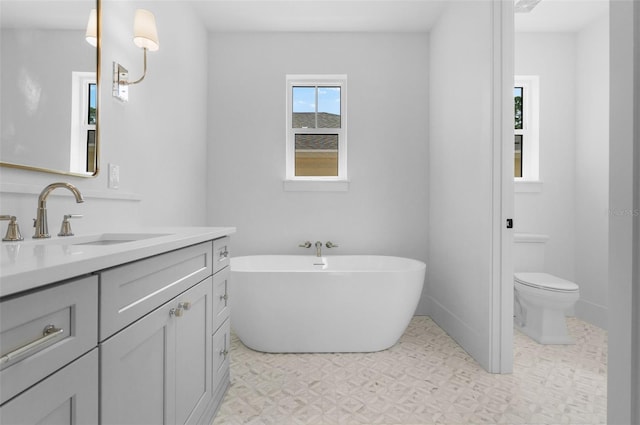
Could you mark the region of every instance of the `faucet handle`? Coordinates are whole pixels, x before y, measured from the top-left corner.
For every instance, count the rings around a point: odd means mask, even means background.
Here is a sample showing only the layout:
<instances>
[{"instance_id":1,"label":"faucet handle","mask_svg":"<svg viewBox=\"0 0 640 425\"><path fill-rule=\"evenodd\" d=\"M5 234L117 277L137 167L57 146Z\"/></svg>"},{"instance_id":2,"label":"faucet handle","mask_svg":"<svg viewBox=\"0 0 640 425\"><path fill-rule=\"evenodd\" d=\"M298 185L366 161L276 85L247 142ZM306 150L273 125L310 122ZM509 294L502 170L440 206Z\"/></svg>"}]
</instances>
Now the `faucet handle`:
<instances>
[{"instance_id":1,"label":"faucet handle","mask_svg":"<svg viewBox=\"0 0 640 425\"><path fill-rule=\"evenodd\" d=\"M20 232L16 217L9 215L0 215L0 220L8 220L9 223L5 237L1 240L6 241L20 241L24 240Z\"/></svg>"},{"instance_id":2,"label":"faucet handle","mask_svg":"<svg viewBox=\"0 0 640 425\"><path fill-rule=\"evenodd\" d=\"M326 247L328 248L332 248L339 247L339 245L335 244L330 241L327 241L326 243Z\"/></svg>"},{"instance_id":3,"label":"faucet handle","mask_svg":"<svg viewBox=\"0 0 640 425\"><path fill-rule=\"evenodd\" d=\"M310 241L306 241L302 244L298 245L299 247L306 248L310 248L312 244L311 243Z\"/></svg>"},{"instance_id":4,"label":"faucet handle","mask_svg":"<svg viewBox=\"0 0 640 425\"><path fill-rule=\"evenodd\" d=\"M64 237L65 236L72 236L75 234L72 232L71 225L68 219L77 218L81 218L84 216L80 214L67 214L63 216L63 220L61 226L60 233L59 231L58 236Z\"/></svg>"}]
</instances>

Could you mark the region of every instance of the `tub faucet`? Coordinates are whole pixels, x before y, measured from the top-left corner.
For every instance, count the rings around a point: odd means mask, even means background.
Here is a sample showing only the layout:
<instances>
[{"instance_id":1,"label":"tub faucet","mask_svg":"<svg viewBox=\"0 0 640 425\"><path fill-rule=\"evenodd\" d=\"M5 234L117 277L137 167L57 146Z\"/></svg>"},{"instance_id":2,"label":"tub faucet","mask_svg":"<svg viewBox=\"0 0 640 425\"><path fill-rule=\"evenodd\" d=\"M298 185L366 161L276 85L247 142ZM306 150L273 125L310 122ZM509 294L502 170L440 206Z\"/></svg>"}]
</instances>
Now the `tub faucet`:
<instances>
[{"instance_id":1,"label":"tub faucet","mask_svg":"<svg viewBox=\"0 0 640 425\"><path fill-rule=\"evenodd\" d=\"M46 204L47 198L52 191L57 188L65 188L71 191L74 195L77 203L82 203L84 200L79 190L74 186L68 183L59 182L57 183L53 183L45 187L39 196L38 201L37 217L34 221L35 233L33 237L34 239L47 238L51 238L48 232L47 213Z\"/></svg>"},{"instance_id":2,"label":"tub faucet","mask_svg":"<svg viewBox=\"0 0 640 425\"><path fill-rule=\"evenodd\" d=\"M321 252L322 244L323 246L322 242L318 241L316 241L315 244L316 251L316 255L317 257L321 257L322 256Z\"/></svg>"}]
</instances>

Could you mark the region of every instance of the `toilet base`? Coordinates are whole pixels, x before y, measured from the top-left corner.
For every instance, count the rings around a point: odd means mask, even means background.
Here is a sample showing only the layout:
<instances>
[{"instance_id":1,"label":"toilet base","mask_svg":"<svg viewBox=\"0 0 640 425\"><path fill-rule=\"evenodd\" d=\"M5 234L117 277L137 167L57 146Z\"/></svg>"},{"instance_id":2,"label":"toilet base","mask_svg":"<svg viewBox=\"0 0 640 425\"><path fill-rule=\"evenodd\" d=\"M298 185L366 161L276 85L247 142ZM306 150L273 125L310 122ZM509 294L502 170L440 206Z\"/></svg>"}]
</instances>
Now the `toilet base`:
<instances>
[{"instance_id":1,"label":"toilet base","mask_svg":"<svg viewBox=\"0 0 640 425\"><path fill-rule=\"evenodd\" d=\"M575 345L575 340L569 335L565 324L563 330L558 330L559 326L555 326L554 333L552 334L541 332L537 329L526 326L523 326L518 323L518 319L514 319L515 328L521 331L521 332L540 344L547 345Z\"/></svg>"},{"instance_id":2,"label":"toilet base","mask_svg":"<svg viewBox=\"0 0 640 425\"><path fill-rule=\"evenodd\" d=\"M514 297L514 307L515 313L514 324L517 329L540 344L572 345L576 343L567 330L565 311L573 306L579 297L579 293L552 293L526 287L516 283Z\"/></svg>"}]
</instances>

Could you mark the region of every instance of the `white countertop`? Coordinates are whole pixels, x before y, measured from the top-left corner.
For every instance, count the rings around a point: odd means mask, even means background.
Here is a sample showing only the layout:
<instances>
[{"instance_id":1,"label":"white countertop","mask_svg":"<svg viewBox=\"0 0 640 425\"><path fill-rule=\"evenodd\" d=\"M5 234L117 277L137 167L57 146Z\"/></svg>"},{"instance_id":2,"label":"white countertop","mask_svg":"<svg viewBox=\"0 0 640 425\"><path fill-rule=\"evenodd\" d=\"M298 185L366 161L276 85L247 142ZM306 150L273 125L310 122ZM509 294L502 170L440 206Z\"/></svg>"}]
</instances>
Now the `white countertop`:
<instances>
[{"instance_id":1,"label":"white countertop","mask_svg":"<svg viewBox=\"0 0 640 425\"><path fill-rule=\"evenodd\" d=\"M89 235L78 235L71 237L53 237L49 239L37 240L30 239L20 242L1 242L0 293L1 297L97 271L133 261L235 233L235 227L164 227L138 229L134 232L99 232ZM159 235L154 237L109 245L83 245L79 243L107 233L125 235L129 233L134 235L145 234Z\"/></svg>"}]
</instances>

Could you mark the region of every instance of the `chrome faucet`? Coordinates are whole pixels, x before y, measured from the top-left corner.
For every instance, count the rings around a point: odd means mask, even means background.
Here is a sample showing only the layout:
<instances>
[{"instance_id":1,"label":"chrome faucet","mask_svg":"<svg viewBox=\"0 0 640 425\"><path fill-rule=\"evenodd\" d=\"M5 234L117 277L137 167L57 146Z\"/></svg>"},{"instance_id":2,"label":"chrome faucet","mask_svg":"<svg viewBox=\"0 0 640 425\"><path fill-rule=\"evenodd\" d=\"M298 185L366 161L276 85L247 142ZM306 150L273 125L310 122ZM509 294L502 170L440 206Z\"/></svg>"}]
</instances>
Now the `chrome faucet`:
<instances>
[{"instance_id":1,"label":"chrome faucet","mask_svg":"<svg viewBox=\"0 0 640 425\"><path fill-rule=\"evenodd\" d=\"M46 238L50 238L48 231L47 213L46 204L47 198L52 191L57 188L65 188L71 191L74 195L77 203L82 203L84 200L79 190L74 186L68 183L59 182L57 183L53 183L45 187L39 196L38 201L37 217L34 221L35 233L33 237L35 239Z\"/></svg>"},{"instance_id":2,"label":"chrome faucet","mask_svg":"<svg viewBox=\"0 0 640 425\"><path fill-rule=\"evenodd\" d=\"M322 244L323 246L322 242L318 241L316 241L315 244L316 251L316 255L317 257L321 257L322 256L321 252Z\"/></svg>"}]
</instances>

